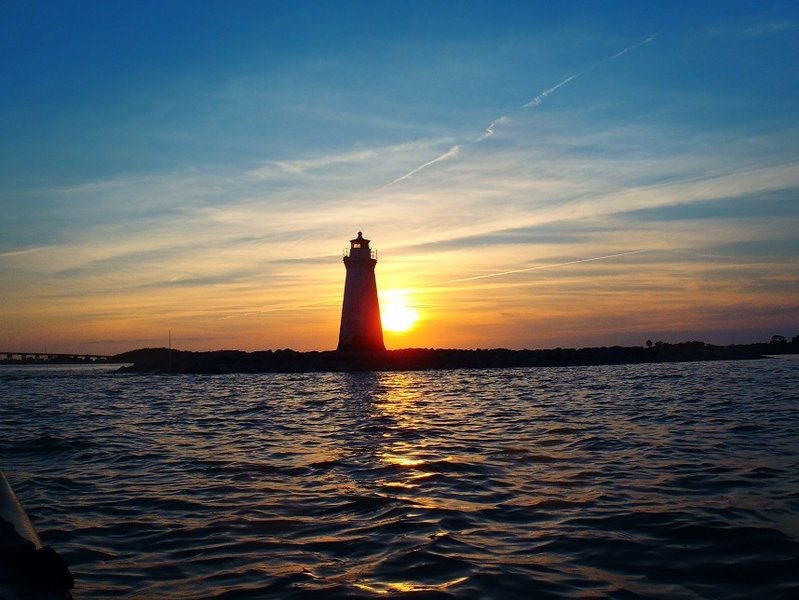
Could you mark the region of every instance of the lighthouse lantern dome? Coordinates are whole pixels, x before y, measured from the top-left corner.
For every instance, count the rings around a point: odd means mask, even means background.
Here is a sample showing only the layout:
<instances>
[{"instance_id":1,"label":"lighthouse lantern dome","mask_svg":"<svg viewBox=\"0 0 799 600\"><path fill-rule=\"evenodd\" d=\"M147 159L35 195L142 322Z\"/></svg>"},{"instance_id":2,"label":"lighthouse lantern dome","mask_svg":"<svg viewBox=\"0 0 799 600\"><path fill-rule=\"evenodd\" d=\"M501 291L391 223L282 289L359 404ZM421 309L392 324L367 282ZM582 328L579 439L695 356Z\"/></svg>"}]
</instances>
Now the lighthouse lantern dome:
<instances>
[{"instance_id":1,"label":"lighthouse lantern dome","mask_svg":"<svg viewBox=\"0 0 799 600\"><path fill-rule=\"evenodd\" d=\"M351 249L369 249L370 240L363 238L363 234L359 230L357 238L350 240L351 245Z\"/></svg>"}]
</instances>

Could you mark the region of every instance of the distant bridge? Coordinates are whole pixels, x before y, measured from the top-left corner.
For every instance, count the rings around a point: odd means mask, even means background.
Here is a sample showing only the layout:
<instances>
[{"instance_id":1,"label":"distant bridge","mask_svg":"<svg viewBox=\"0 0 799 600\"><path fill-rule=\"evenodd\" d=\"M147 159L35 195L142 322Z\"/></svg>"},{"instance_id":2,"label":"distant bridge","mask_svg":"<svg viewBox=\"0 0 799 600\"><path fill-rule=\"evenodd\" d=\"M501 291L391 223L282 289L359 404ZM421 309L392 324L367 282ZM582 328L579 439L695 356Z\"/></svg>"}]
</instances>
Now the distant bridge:
<instances>
[{"instance_id":1,"label":"distant bridge","mask_svg":"<svg viewBox=\"0 0 799 600\"><path fill-rule=\"evenodd\" d=\"M80 353L59 353L37 352L5 351L0 351L0 362L44 363L49 362L94 362L108 359L111 355L103 355Z\"/></svg>"}]
</instances>

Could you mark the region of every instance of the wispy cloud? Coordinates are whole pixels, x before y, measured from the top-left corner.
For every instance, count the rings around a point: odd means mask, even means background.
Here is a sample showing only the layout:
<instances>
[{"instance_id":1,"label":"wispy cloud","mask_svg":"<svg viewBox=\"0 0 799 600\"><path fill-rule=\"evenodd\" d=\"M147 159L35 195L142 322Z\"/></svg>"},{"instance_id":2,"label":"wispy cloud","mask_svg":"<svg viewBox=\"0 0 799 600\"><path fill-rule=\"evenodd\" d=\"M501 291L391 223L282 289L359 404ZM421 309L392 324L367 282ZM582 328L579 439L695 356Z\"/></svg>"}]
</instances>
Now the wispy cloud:
<instances>
[{"instance_id":1,"label":"wispy cloud","mask_svg":"<svg viewBox=\"0 0 799 600\"><path fill-rule=\"evenodd\" d=\"M260 167L249 172L251 176L266 179L279 174L289 174L298 175L309 171L346 163L362 163L374 158L377 153L374 149L332 154L310 159L286 160L271 161Z\"/></svg>"},{"instance_id":2,"label":"wispy cloud","mask_svg":"<svg viewBox=\"0 0 799 600\"><path fill-rule=\"evenodd\" d=\"M584 263L603 260L643 253L647 251L645 248L635 250L612 254L551 264L539 265L531 267L504 271L450 280L442 283L458 283L505 276L515 274L546 269L550 269Z\"/></svg>"},{"instance_id":3,"label":"wispy cloud","mask_svg":"<svg viewBox=\"0 0 799 600\"><path fill-rule=\"evenodd\" d=\"M781 20L783 21L760 22L746 26L739 24L732 24L718 25L711 28L700 34L700 37L723 37L746 36L755 37L782 34L799 28L799 21L791 20Z\"/></svg>"},{"instance_id":4,"label":"wispy cloud","mask_svg":"<svg viewBox=\"0 0 799 600\"><path fill-rule=\"evenodd\" d=\"M755 36L781 33L799 28L799 22L793 21L782 21L776 22L765 23L744 29L744 34Z\"/></svg>"},{"instance_id":5,"label":"wispy cloud","mask_svg":"<svg viewBox=\"0 0 799 600\"><path fill-rule=\"evenodd\" d=\"M3 252L0 252L0 258L7 258L25 256L35 254L51 249L51 246L36 246L38 247L27 248L20 250L15 250Z\"/></svg>"}]
</instances>

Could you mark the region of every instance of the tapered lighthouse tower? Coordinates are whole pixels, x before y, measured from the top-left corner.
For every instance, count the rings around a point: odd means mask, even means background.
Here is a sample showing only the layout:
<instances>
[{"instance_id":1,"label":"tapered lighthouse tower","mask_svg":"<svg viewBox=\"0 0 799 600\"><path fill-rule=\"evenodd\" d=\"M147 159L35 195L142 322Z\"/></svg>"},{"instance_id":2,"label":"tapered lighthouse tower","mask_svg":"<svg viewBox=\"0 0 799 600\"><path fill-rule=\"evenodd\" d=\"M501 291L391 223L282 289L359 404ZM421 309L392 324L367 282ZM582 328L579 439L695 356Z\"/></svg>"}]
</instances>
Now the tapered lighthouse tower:
<instances>
[{"instance_id":1,"label":"tapered lighthouse tower","mask_svg":"<svg viewBox=\"0 0 799 600\"><path fill-rule=\"evenodd\" d=\"M362 232L358 232L357 238L350 240L351 246L345 253L343 260L346 270L346 276L338 347L339 351L365 351L385 350L383 338L375 275L376 257L375 253L369 246L370 240L363 238Z\"/></svg>"}]
</instances>

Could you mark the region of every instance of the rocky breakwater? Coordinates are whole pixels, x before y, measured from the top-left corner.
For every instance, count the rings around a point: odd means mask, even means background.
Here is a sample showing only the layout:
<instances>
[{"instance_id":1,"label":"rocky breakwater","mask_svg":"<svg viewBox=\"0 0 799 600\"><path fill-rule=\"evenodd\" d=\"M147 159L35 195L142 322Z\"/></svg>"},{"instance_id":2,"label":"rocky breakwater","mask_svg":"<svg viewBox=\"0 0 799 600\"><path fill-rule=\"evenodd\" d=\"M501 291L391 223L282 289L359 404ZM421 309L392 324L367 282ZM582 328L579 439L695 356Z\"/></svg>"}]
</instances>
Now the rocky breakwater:
<instances>
[{"instance_id":1,"label":"rocky breakwater","mask_svg":"<svg viewBox=\"0 0 799 600\"><path fill-rule=\"evenodd\" d=\"M716 346L698 342L685 342L676 344L659 343L651 347L621 347L562 348L531 350L488 349L410 349L367 352L314 351L300 352L289 349L248 352L233 350L198 352L153 348L139 349L114 356L109 362L132 363L120 368L120 372L143 373L194 373L198 374L387 371L443 369L466 369L559 366L576 366L693 361L756 359L772 354L797 353L799 349L791 343L777 349L771 344L759 344Z\"/></svg>"}]
</instances>

